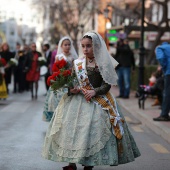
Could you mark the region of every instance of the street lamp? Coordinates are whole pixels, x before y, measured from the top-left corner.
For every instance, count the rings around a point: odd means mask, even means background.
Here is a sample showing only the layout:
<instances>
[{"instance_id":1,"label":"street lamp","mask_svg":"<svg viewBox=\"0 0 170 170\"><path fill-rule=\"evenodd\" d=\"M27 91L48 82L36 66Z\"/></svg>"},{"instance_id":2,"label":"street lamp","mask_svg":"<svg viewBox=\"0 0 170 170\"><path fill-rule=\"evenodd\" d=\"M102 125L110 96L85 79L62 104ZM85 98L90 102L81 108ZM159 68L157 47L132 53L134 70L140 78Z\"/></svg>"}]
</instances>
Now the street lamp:
<instances>
[{"instance_id":1,"label":"street lamp","mask_svg":"<svg viewBox=\"0 0 170 170\"><path fill-rule=\"evenodd\" d=\"M145 7L145 0L142 0L141 16L141 31L140 46L140 54L139 52L140 56L139 64L138 77L138 88L141 87L139 86L144 84L144 58L145 54L144 41L144 23Z\"/></svg>"},{"instance_id":2,"label":"street lamp","mask_svg":"<svg viewBox=\"0 0 170 170\"><path fill-rule=\"evenodd\" d=\"M107 43L107 30L106 26L108 17L109 9L107 8L104 9L105 23L105 43Z\"/></svg>"}]
</instances>

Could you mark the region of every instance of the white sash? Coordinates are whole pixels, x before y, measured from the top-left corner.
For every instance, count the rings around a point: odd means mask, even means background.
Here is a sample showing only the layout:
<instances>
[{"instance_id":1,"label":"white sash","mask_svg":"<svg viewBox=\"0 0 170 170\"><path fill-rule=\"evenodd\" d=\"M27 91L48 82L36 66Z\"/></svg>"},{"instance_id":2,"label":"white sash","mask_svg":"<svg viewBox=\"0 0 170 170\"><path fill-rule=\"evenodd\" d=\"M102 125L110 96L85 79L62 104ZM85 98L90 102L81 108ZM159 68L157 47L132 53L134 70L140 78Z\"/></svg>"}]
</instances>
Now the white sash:
<instances>
[{"instance_id":1,"label":"white sash","mask_svg":"<svg viewBox=\"0 0 170 170\"><path fill-rule=\"evenodd\" d=\"M88 84L90 84L89 81L87 74L86 65L86 58L84 57L85 58L81 58L74 60L74 66L76 74L80 87L82 88Z\"/></svg>"}]
</instances>

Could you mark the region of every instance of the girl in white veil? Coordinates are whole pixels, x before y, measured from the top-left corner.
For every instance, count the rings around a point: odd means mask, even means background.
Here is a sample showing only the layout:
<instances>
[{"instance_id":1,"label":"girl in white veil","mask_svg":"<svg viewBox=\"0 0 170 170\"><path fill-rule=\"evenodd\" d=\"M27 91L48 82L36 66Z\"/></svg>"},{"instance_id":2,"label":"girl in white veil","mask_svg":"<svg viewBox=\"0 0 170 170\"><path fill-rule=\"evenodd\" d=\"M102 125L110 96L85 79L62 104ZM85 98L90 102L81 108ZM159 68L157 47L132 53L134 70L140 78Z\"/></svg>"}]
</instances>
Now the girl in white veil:
<instances>
[{"instance_id":1,"label":"girl in white veil","mask_svg":"<svg viewBox=\"0 0 170 170\"><path fill-rule=\"evenodd\" d=\"M107 50L105 43L100 35L93 31L89 31L83 37L81 43L82 50L84 55L75 60L74 61L74 67L78 82L79 82L79 87L75 87L69 91L73 94L70 96L64 95L61 100L50 123L45 139L43 150L43 157L50 160L60 162L66 162L71 163L62 170L77 170L76 163L84 165L84 170L92 170L94 166L108 165L115 166L133 161L137 157L141 155L132 136L128 128L124 118L115 99L109 91L112 85L116 85L117 81L117 76L115 70L116 65L118 64L115 60L111 58Z\"/></svg>"},{"instance_id":2,"label":"girl in white veil","mask_svg":"<svg viewBox=\"0 0 170 170\"><path fill-rule=\"evenodd\" d=\"M73 45L73 43L70 37L68 36L63 37L60 41L59 41L57 54L56 57L61 54L62 54L66 53L63 51L63 43L66 39L67 40L71 43L69 44L70 46L68 54L70 54L70 55L73 59L77 59L78 57L78 56Z\"/></svg>"},{"instance_id":3,"label":"girl in white veil","mask_svg":"<svg viewBox=\"0 0 170 170\"><path fill-rule=\"evenodd\" d=\"M68 36L66 36L60 39L58 46L57 54L55 58L55 61L63 59L67 61L68 64L70 69L72 69L73 64L73 60L77 59L78 57L78 56L73 45L73 43L70 37ZM45 121L49 122L51 119L53 115L54 111L56 108L61 98L67 91L67 89L63 89L58 92L59 93L54 94L51 88L50 87L47 93L46 100L44 105L43 116L43 121Z\"/></svg>"}]
</instances>

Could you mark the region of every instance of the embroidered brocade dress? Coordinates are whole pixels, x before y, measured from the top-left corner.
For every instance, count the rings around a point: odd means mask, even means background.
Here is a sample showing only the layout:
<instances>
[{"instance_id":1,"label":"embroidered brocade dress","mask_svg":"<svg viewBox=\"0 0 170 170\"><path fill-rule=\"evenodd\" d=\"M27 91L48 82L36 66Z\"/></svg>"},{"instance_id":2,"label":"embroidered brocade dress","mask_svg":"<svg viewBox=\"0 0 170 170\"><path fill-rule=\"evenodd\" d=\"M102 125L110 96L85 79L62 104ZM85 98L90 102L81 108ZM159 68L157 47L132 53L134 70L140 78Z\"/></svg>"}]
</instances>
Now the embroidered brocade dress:
<instances>
[{"instance_id":1,"label":"embroidered brocade dress","mask_svg":"<svg viewBox=\"0 0 170 170\"><path fill-rule=\"evenodd\" d=\"M68 92L68 89L62 88L64 89L60 89L57 93L54 94L53 90L50 88L52 87L50 87L47 92L46 99L44 104L43 115L43 121L50 122L51 119L56 108L57 108L58 104L60 101L63 95ZM70 69L71 67L72 69L72 62L73 58L70 56L67 57L67 61ZM64 57L61 57L65 54L60 53L62 54L60 54L57 56L59 59L60 60ZM66 58L65 56L64 58Z\"/></svg>"},{"instance_id":2,"label":"embroidered brocade dress","mask_svg":"<svg viewBox=\"0 0 170 170\"><path fill-rule=\"evenodd\" d=\"M7 90L4 77L4 73L3 75L4 72L2 67L0 67L0 99L6 99L8 97Z\"/></svg>"},{"instance_id":3,"label":"embroidered brocade dress","mask_svg":"<svg viewBox=\"0 0 170 170\"><path fill-rule=\"evenodd\" d=\"M111 127L110 118L109 120L108 112L104 110L98 105L93 102L88 103L85 99L83 94L79 93L70 96L64 95L55 111L46 134L43 150L42 156L47 159L54 161L61 162L68 162L82 164L88 166L109 165L116 166L119 164L123 164L134 161L136 157L140 156L140 153L125 121L123 125L124 133L122 139L118 140L112 132ZM91 84L94 88L97 95L106 94L109 90L111 86L104 82L97 68L93 68L87 67L87 73L89 80ZM115 103L119 112L120 116L124 119L122 114L117 103Z\"/></svg>"}]
</instances>

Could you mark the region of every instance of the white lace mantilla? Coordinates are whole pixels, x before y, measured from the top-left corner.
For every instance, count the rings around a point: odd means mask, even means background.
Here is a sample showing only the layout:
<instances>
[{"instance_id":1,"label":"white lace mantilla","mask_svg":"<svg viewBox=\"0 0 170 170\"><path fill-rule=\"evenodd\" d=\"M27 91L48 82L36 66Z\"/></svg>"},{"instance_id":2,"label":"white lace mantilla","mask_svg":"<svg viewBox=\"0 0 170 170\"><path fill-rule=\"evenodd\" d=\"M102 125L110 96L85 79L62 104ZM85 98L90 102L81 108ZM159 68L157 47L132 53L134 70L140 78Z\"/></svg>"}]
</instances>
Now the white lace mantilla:
<instances>
[{"instance_id":1,"label":"white lace mantilla","mask_svg":"<svg viewBox=\"0 0 170 170\"><path fill-rule=\"evenodd\" d=\"M66 95L63 96L56 110L55 111L55 115L50 123L50 127L47 133L43 153L44 157L51 155L50 150L51 150L61 157L73 158L88 157L91 155L93 155L103 149L107 142L110 138L112 134L111 131L111 126L110 122L109 117L106 111L102 110L102 108L92 102L88 104L81 93L80 95L74 95L70 97ZM74 99L70 98L74 97Z\"/></svg>"},{"instance_id":2,"label":"white lace mantilla","mask_svg":"<svg viewBox=\"0 0 170 170\"><path fill-rule=\"evenodd\" d=\"M118 78L116 73L115 68L118 64L118 62L112 57L111 56L108 51L105 43L103 39L97 32L93 31L89 31L83 36L90 36L92 38L93 48L93 52L95 59L96 62L102 77L105 82L111 85L117 85L117 82ZM82 51L82 48L80 48L80 51Z\"/></svg>"}]
</instances>

